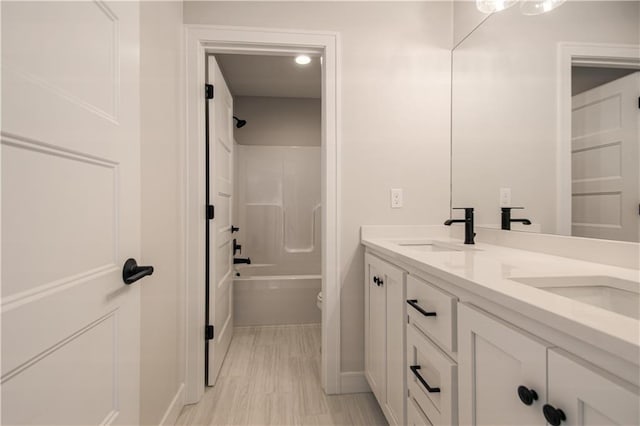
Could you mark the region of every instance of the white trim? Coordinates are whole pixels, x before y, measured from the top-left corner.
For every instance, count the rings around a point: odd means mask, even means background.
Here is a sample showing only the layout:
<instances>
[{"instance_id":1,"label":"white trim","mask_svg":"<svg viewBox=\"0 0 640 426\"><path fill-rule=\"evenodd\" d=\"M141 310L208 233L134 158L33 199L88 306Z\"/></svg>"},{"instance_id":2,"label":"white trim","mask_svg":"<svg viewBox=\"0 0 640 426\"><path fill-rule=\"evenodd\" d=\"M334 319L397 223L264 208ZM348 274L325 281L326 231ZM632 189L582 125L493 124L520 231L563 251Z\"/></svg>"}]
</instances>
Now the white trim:
<instances>
[{"instance_id":1,"label":"white trim","mask_svg":"<svg viewBox=\"0 0 640 426\"><path fill-rule=\"evenodd\" d=\"M184 383L181 383L177 391L165 412L159 424L160 426L171 425L175 425L179 415L184 405Z\"/></svg>"},{"instance_id":2,"label":"white trim","mask_svg":"<svg viewBox=\"0 0 640 426\"><path fill-rule=\"evenodd\" d=\"M366 379L364 371L356 371L352 372L341 372L341 387L342 393L367 393L372 391Z\"/></svg>"},{"instance_id":3,"label":"white trim","mask_svg":"<svg viewBox=\"0 0 640 426\"><path fill-rule=\"evenodd\" d=\"M636 63L640 53L640 46L634 45L599 44L587 43L569 43L563 42L558 44L557 53L557 114L558 120L557 124L556 163L557 174L556 213L556 234L571 236L571 109L572 105L571 86L571 69L574 61L578 62L580 66L587 66L590 62L595 65L607 62L620 65L632 61Z\"/></svg>"},{"instance_id":4,"label":"white trim","mask_svg":"<svg viewBox=\"0 0 640 426\"><path fill-rule=\"evenodd\" d=\"M184 176L186 196L186 251L185 280L187 288L186 315L185 403L197 403L204 393L204 240L205 220L204 197L204 113L205 53L215 51L268 54L305 52L323 56L322 110L323 114L322 130L322 228L323 234L322 277L323 306L322 319L322 355L321 372L322 386L327 394L341 393L340 356L340 278L339 262L340 234L339 211L340 189L340 91L339 34L332 32L325 32L218 26L185 25L186 83L185 129L186 133Z\"/></svg>"}]
</instances>

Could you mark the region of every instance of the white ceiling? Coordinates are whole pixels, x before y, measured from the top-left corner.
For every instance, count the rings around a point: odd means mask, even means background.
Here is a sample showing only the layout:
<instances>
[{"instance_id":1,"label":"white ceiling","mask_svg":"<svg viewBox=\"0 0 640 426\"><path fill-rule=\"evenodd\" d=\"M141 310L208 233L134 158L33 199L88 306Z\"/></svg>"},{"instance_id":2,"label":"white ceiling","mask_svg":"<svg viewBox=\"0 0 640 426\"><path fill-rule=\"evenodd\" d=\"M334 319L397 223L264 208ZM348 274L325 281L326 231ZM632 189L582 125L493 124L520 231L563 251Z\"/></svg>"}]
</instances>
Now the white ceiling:
<instances>
[{"instance_id":1,"label":"white ceiling","mask_svg":"<svg viewBox=\"0 0 640 426\"><path fill-rule=\"evenodd\" d=\"M321 90L321 70L319 57L312 58L312 62L307 65L299 65L295 63L293 56L270 56L231 54L215 54L216 58L231 92L235 96L293 97L298 98L320 98Z\"/></svg>"}]
</instances>

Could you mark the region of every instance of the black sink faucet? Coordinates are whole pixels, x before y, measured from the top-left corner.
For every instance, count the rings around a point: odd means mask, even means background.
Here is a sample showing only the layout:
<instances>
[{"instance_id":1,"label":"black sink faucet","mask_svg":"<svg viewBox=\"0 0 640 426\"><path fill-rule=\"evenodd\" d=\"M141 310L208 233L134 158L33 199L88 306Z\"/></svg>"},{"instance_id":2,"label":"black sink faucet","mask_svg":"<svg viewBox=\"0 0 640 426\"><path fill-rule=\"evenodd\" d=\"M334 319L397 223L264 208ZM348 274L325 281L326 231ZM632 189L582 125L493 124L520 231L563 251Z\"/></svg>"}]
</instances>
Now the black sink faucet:
<instances>
[{"instance_id":1,"label":"black sink faucet","mask_svg":"<svg viewBox=\"0 0 640 426\"><path fill-rule=\"evenodd\" d=\"M474 228L474 208L452 208L454 209L465 210L465 219L450 219L445 221L443 225L449 226L453 223L465 223L465 239L464 244L474 244L474 239L475 235Z\"/></svg>"},{"instance_id":2,"label":"black sink faucet","mask_svg":"<svg viewBox=\"0 0 640 426\"><path fill-rule=\"evenodd\" d=\"M523 207L501 207L501 230L511 230L511 222L519 222L525 225L531 225L531 221L528 219L511 219L511 209L523 209Z\"/></svg>"}]
</instances>

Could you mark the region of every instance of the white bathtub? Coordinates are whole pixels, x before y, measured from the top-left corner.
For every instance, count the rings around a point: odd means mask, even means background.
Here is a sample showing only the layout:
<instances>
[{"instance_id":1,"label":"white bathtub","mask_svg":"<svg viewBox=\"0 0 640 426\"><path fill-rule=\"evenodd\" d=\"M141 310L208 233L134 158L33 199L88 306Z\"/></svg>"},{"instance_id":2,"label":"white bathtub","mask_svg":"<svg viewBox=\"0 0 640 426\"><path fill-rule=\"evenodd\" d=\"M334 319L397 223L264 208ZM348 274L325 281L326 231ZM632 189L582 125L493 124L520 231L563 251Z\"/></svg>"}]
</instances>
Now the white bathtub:
<instances>
[{"instance_id":1,"label":"white bathtub","mask_svg":"<svg viewBox=\"0 0 640 426\"><path fill-rule=\"evenodd\" d=\"M234 296L234 322L236 326L294 324L309 324L321 322L321 311L316 307L317 296L321 289L321 275L260 275L266 272L276 272L268 265L248 265L237 268L240 275L235 277L233 282Z\"/></svg>"}]
</instances>

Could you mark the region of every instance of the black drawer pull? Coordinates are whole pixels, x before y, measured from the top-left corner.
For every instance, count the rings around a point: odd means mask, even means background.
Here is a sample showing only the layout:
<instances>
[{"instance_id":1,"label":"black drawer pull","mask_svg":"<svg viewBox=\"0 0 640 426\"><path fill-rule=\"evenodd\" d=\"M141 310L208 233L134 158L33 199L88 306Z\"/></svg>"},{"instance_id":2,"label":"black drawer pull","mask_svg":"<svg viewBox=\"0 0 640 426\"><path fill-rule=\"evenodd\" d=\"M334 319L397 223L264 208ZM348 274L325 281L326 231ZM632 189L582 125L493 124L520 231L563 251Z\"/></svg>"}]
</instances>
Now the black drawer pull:
<instances>
[{"instance_id":1,"label":"black drawer pull","mask_svg":"<svg viewBox=\"0 0 640 426\"><path fill-rule=\"evenodd\" d=\"M414 365L409 367L415 376L427 390L428 392L433 393L439 393L441 388L437 387L431 387L426 381L418 372L418 370L422 369L420 365Z\"/></svg>"},{"instance_id":2,"label":"black drawer pull","mask_svg":"<svg viewBox=\"0 0 640 426\"><path fill-rule=\"evenodd\" d=\"M437 316L436 312L428 312L418 305L418 300L416 299L409 299L411 300L407 300L407 303L413 307L415 309L425 316Z\"/></svg>"}]
</instances>

